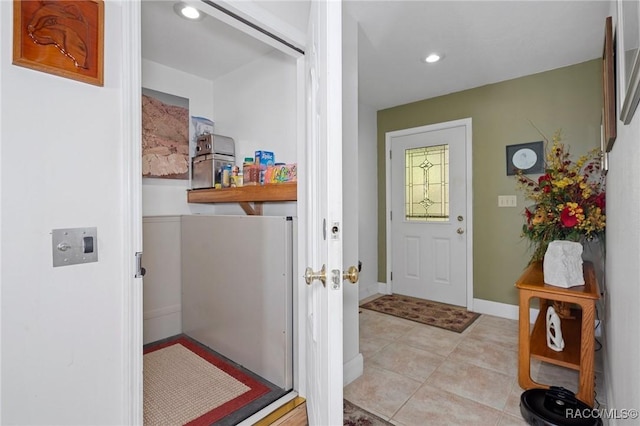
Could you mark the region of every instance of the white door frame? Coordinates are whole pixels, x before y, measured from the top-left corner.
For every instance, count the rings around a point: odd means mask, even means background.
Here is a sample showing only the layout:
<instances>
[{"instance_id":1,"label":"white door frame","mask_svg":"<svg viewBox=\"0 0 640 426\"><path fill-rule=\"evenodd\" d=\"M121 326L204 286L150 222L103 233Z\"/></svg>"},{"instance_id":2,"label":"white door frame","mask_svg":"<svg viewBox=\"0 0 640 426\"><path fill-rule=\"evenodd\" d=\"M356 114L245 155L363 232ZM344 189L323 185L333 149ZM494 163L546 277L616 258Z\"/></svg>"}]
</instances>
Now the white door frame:
<instances>
[{"instance_id":1,"label":"white door frame","mask_svg":"<svg viewBox=\"0 0 640 426\"><path fill-rule=\"evenodd\" d=\"M298 191L303 187L308 191L303 204L298 197L298 214L306 219L304 225L299 222L299 229L306 230L306 238L300 238L299 257L300 272L309 267L316 272L326 265L326 283L314 280L307 286L301 278L297 284L300 292L298 308L299 339L297 350L306 352L299 358L300 364L306 364L305 377L301 377L299 383L307 399L308 422L310 426L343 424L343 306L342 245L343 237L342 200L342 60L341 1L327 0L311 3L305 56L305 67L302 71L305 98L306 124L306 145L297 157L305 159L305 171L299 176Z\"/></svg>"},{"instance_id":2,"label":"white door frame","mask_svg":"<svg viewBox=\"0 0 640 426\"><path fill-rule=\"evenodd\" d=\"M134 253L142 251L142 198L141 159L141 102L139 94L142 86L141 75L141 0L133 0L120 2L122 20L123 44L123 58L121 66L123 93L121 108L122 131L121 154L126 173L121 179L122 196L120 210L122 217L122 252L124 269L122 273L121 288L123 301L121 313L122 344L121 411L122 424L133 425L143 424L143 391L142 352L143 340L142 279L133 277L136 269ZM307 306L306 292L298 290L306 261L302 255L294 266L294 323L297 329L294 335L294 389L304 396L309 392L305 385L307 374L304 361L307 355L305 350ZM298 117L298 137L297 152L301 169L308 166L304 160L307 155L305 99L305 57L281 46L275 46L297 58ZM298 187L298 247L303 247L308 238L304 213L308 207L307 198L315 195L308 192L305 179L302 175ZM261 19L256 21L262 28L282 36L282 21L274 16L261 15ZM304 47L304 36L300 37L293 31L288 31L292 37L282 37ZM250 3L239 2L234 4L236 10L243 8L257 13ZM341 391L343 376L331 377L331 383L339 383ZM342 321L342 311L330 313ZM329 263L337 264L342 261L340 251L340 259ZM331 415L327 406L323 415ZM341 408L338 415L343 416ZM342 355L341 347L338 352Z\"/></svg>"},{"instance_id":3,"label":"white door frame","mask_svg":"<svg viewBox=\"0 0 640 426\"><path fill-rule=\"evenodd\" d=\"M122 139L121 144L124 175L121 179L122 246L123 263L126 269L122 273L122 308L121 312L122 344L122 402L122 424L139 425L143 424L143 363L142 359L143 335L142 279L135 277L136 267L134 253L142 251L142 198L141 113L141 10L141 1L123 1L120 5L122 12L123 53L121 66L122 102Z\"/></svg>"},{"instance_id":4,"label":"white door frame","mask_svg":"<svg viewBox=\"0 0 640 426\"><path fill-rule=\"evenodd\" d=\"M472 163L472 118L466 118L452 121L387 132L385 136L385 167L386 199L386 269L386 278L388 293L392 293L392 283L391 279L392 263L391 204L391 167L390 154L392 147L391 142L394 137L403 136L463 126L465 127L466 151L466 210L465 214L467 235L466 254L466 275L467 285L466 306L468 310L473 310L473 210Z\"/></svg>"}]
</instances>

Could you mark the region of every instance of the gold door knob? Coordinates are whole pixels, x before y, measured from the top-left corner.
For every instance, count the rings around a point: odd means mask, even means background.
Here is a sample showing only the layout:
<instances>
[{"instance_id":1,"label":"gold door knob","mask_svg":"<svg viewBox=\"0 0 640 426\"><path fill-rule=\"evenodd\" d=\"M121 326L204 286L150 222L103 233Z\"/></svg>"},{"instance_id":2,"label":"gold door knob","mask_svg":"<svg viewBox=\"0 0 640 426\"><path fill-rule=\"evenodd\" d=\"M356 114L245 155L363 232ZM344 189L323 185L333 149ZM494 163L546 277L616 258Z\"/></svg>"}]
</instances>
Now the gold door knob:
<instances>
[{"instance_id":1,"label":"gold door knob","mask_svg":"<svg viewBox=\"0 0 640 426\"><path fill-rule=\"evenodd\" d=\"M358 281L359 277L359 271L357 267L355 266L350 266L346 272L343 272L343 280L348 280L353 284L354 284Z\"/></svg>"},{"instance_id":2,"label":"gold door knob","mask_svg":"<svg viewBox=\"0 0 640 426\"><path fill-rule=\"evenodd\" d=\"M319 272L313 272L312 268L308 267L306 268L304 276L307 285L311 285L314 279L315 280L319 280L322 282L323 286L326 286L326 269L324 264Z\"/></svg>"},{"instance_id":3,"label":"gold door knob","mask_svg":"<svg viewBox=\"0 0 640 426\"><path fill-rule=\"evenodd\" d=\"M463 234L464 233L464 229L462 228L458 228L456 232L459 234Z\"/></svg>"}]
</instances>

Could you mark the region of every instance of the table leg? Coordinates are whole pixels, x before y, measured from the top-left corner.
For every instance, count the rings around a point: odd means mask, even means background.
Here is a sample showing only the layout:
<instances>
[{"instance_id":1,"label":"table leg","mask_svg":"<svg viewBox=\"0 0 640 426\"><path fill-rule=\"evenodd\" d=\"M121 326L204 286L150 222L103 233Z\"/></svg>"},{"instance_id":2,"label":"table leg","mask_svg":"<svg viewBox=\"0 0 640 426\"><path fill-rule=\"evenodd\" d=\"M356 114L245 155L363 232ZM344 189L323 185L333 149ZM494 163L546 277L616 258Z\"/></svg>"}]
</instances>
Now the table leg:
<instances>
[{"instance_id":1,"label":"table leg","mask_svg":"<svg viewBox=\"0 0 640 426\"><path fill-rule=\"evenodd\" d=\"M528 291L520 289L519 294L519 356L518 381L521 388L526 390L535 387L535 382L532 381L530 374L530 314L529 316L530 308L531 293Z\"/></svg>"},{"instance_id":2,"label":"table leg","mask_svg":"<svg viewBox=\"0 0 640 426\"><path fill-rule=\"evenodd\" d=\"M594 345L595 335L594 331L595 317L595 303L591 301L579 303L582 309L581 340L579 377L579 391L576 397L588 405L592 407L594 403Z\"/></svg>"}]
</instances>

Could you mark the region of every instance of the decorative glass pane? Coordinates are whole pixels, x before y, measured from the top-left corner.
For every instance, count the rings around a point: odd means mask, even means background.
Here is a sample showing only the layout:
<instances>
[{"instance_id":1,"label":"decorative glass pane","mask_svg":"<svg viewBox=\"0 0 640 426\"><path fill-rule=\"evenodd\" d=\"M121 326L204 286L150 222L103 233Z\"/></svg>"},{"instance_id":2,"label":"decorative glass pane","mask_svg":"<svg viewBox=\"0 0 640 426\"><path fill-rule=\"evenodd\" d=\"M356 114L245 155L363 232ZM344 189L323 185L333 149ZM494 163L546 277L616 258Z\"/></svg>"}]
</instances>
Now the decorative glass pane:
<instances>
[{"instance_id":1,"label":"decorative glass pane","mask_svg":"<svg viewBox=\"0 0 640 426\"><path fill-rule=\"evenodd\" d=\"M440 222L445 222L449 220L449 148L446 144L434 146L409 149L405 151L405 216L407 221Z\"/></svg>"}]
</instances>

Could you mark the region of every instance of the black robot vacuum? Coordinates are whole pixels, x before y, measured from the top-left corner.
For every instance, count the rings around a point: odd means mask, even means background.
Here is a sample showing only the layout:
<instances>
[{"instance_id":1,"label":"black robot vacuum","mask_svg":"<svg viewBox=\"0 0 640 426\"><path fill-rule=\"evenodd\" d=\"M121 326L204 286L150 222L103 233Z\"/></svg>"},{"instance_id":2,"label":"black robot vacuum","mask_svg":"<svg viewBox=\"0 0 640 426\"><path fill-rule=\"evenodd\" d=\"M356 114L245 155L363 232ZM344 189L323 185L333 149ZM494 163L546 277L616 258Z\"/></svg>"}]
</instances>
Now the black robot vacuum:
<instances>
[{"instance_id":1,"label":"black robot vacuum","mask_svg":"<svg viewBox=\"0 0 640 426\"><path fill-rule=\"evenodd\" d=\"M562 387L553 386L548 389L531 389L522 393L520 400L520 410L523 417L528 424L534 426L602 426L602 421L597 410L593 409L583 402L577 399L574 393Z\"/></svg>"}]
</instances>

